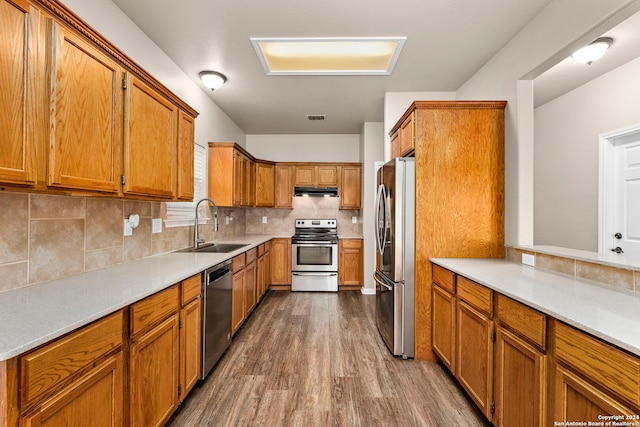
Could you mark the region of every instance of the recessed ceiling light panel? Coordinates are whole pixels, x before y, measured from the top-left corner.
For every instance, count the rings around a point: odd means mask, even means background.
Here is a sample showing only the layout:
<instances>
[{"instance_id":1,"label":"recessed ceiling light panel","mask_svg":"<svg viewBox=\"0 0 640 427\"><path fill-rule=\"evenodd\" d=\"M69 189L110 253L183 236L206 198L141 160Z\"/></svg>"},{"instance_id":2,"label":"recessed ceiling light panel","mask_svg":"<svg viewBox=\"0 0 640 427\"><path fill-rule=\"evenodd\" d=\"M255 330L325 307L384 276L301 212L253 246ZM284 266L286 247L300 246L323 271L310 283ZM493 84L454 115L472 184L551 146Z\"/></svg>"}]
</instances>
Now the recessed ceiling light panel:
<instances>
[{"instance_id":1,"label":"recessed ceiling light panel","mask_svg":"<svg viewBox=\"0 0 640 427\"><path fill-rule=\"evenodd\" d=\"M378 37L374 38L250 38L266 74L271 75L390 75L402 50L406 37Z\"/></svg>"}]
</instances>

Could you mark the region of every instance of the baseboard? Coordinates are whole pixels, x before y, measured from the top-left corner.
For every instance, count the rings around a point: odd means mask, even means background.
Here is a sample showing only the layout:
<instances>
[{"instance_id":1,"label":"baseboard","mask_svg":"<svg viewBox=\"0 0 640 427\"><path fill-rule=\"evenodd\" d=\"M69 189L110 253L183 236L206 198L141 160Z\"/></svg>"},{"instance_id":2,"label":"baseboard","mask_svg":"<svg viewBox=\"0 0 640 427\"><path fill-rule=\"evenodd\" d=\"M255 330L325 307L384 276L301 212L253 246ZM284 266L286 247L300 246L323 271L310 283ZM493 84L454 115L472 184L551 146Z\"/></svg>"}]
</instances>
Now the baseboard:
<instances>
[{"instance_id":1,"label":"baseboard","mask_svg":"<svg viewBox=\"0 0 640 427\"><path fill-rule=\"evenodd\" d=\"M365 295L376 295L376 289L374 288L368 288L362 287L361 289L361 293Z\"/></svg>"}]
</instances>

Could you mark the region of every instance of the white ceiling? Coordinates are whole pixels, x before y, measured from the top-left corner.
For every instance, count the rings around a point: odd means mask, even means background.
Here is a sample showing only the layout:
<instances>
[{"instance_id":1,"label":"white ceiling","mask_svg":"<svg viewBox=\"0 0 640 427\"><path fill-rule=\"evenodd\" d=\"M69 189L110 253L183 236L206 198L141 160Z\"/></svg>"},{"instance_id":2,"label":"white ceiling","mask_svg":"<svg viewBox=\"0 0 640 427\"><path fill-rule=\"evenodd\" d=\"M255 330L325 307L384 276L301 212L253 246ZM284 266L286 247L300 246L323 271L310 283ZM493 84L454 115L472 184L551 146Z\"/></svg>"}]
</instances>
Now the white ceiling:
<instances>
[{"instance_id":1,"label":"white ceiling","mask_svg":"<svg viewBox=\"0 0 640 427\"><path fill-rule=\"evenodd\" d=\"M208 93L216 104L247 134L359 134L363 122L382 122L384 92L421 91L455 91L546 6L552 0L403 0L395 1L349 0L327 0L320 2L292 0L253 1L171 0L113 0L168 56ZM250 37L372 37L377 36L406 36L407 40L392 76L266 76L250 42ZM212 93L196 77L201 70L215 70L227 75L226 85ZM306 114L326 114L326 121L307 121ZM547 84L542 79L540 84L536 80L536 89Z\"/></svg>"}]
</instances>

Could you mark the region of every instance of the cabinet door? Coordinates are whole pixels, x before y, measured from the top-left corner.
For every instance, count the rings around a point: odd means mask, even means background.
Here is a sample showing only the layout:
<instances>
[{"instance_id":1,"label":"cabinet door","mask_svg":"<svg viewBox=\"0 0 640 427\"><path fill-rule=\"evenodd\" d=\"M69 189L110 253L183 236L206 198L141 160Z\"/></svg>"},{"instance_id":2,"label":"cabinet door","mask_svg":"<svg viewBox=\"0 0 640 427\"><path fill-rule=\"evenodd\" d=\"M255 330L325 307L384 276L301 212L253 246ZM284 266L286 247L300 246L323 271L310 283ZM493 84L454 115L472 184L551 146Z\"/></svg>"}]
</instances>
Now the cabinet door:
<instances>
[{"instance_id":1,"label":"cabinet door","mask_svg":"<svg viewBox=\"0 0 640 427\"><path fill-rule=\"evenodd\" d=\"M553 421L565 424L567 421L600 422L599 416L606 415L626 415L637 414L638 412L627 407L620 403L614 398L596 388L576 374L562 366L558 365L555 370L554 401Z\"/></svg>"},{"instance_id":2,"label":"cabinet door","mask_svg":"<svg viewBox=\"0 0 640 427\"><path fill-rule=\"evenodd\" d=\"M526 427L540 427L545 425L546 402L547 398L546 390L547 382L546 355L516 335L502 328L498 327L496 331L495 394L496 412L494 422L497 427L521 426Z\"/></svg>"},{"instance_id":3,"label":"cabinet door","mask_svg":"<svg viewBox=\"0 0 640 427\"><path fill-rule=\"evenodd\" d=\"M271 257L271 284L291 285L291 239L273 239L271 242L271 247L270 251Z\"/></svg>"},{"instance_id":4,"label":"cabinet door","mask_svg":"<svg viewBox=\"0 0 640 427\"><path fill-rule=\"evenodd\" d=\"M361 166L342 166L341 169L340 198L340 209L360 209L361 205Z\"/></svg>"},{"instance_id":5,"label":"cabinet door","mask_svg":"<svg viewBox=\"0 0 640 427\"><path fill-rule=\"evenodd\" d=\"M181 309L180 336L180 401L183 401L190 391L198 381L200 372L201 352L201 299L199 298L193 300Z\"/></svg>"},{"instance_id":6,"label":"cabinet door","mask_svg":"<svg viewBox=\"0 0 640 427\"><path fill-rule=\"evenodd\" d=\"M3 101L0 105L0 172L0 182L31 185L36 183L36 149L35 126L36 126L34 97L31 92L35 89L32 85L34 81L32 77L37 72L35 53L34 26L30 19L35 9L24 0L12 1L0 0L0 55L3 59L0 63L0 92L3 96Z\"/></svg>"},{"instance_id":7,"label":"cabinet door","mask_svg":"<svg viewBox=\"0 0 640 427\"><path fill-rule=\"evenodd\" d=\"M400 153L399 155L401 149L400 144L400 129L398 129L391 135L390 140L391 155L391 159L393 159L397 157L400 157Z\"/></svg>"},{"instance_id":8,"label":"cabinet door","mask_svg":"<svg viewBox=\"0 0 640 427\"><path fill-rule=\"evenodd\" d=\"M242 205L248 207L252 207L255 202L255 162L247 157L244 157L243 162L243 188Z\"/></svg>"},{"instance_id":9,"label":"cabinet door","mask_svg":"<svg viewBox=\"0 0 640 427\"><path fill-rule=\"evenodd\" d=\"M245 320L244 298L245 290L245 270L244 269L234 273L232 280L232 324L231 326L232 336L235 334Z\"/></svg>"},{"instance_id":10,"label":"cabinet door","mask_svg":"<svg viewBox=\"0 0 640 427\"><path fill-rule=\"evenodd\" d=\"M456 367L456 377L488 419L491 420L493 348L491 339L493 323L490 318L468 305L465 301L458 299L457 304Z\"/></svg>"},{"instance_id":11,"label":"cabinet door","mask_svg":"<svg viewBox=\"0 0 640 427\"><path fill-rule=\"evenodd\" d=\"M340 239L338 249L339 261L338 268L340 285L363 285L363 266L362 239Z\"/></svg>"},{"instance_id":12,"label":"cabinet door","mask_svg":"<svg viewBox=\"0 0 640 427\"><path fill-rule=\"evenodd\" d=\"M131 426L160 426L164 424L177 407L178 399L179 364L179 324L178 313L174 313L160 324L133 342L130 348L129 375L130 405L130 412Z\"/></svg>"},{"instance_id":13,"label":"cabinet door","mask_svg":"<svg viewBox=\"0 0 640 427\"><path fill-rule=\"evenodd\" d=\"M318 165L316 172L316 180L317 185L322 187L331 186L337 186L338 180L337 165Z\"/></svg>"},{"instance_id":14,"label":"cabinet door","mask_svg":"<svg viewBox=\"0 0 640 427\"><path fill-rule=\"evenodd\" d=\"M122 133L122 71L118 64L68 29L60 25L54 23L54 37L55 43L51 66L53 71L50 96L52 104L49 141L48 186L91 190L113 193L119 192L122 149L121 137Z\"/></svg>"},{"instance_id":15,"label":"cabinet door","mask_svg":"<svg viewBox=\"0 0 640 427\"><path fill-rule=\"evenodd\" d=\"M238 206L242 205L242 203L244 192L244 158L246 157L234 149L233 160L233 206Z\"/></svg>"},{"instance_id":16,"label":"cabinet door","mask_svg":"<svg viewBox=\"0 0 640 427\"><path fill-rule=\"evenodd\" d=\"M244 296L245 318L250 314L255 307L257 299L257 265L255 261L248 264L245 268L245 283Z\"/></svg>"},{"instance_id":17,"label":"cabinet door","mask_svg":"<svg viewBox=\"0 0 640 427\"><path fill-rule=\"evenodd\" d=\"M124 425L123 413L124 379L123 354L119 353L110 357L50 398L43 402L35 412L23 418L20 424L26 427L55 426L78 426L115 427Z\"/></svg>"},{"instance_id":18,"label":"cabinet door","mask_svg":"<svg viewBox=\"0 0 640 427\"><path fill-rule=\"evenodd\" d=\"M274 207L279 208L292 208L293 198L293 167L288 165L276 165L275 170L275 202Z\"/></svg>"},{"instance_id":19,"label":"cabinet door","mask_svg":"<svg viewBox=\"0 0 640 427\"><path fill-rule=\"evenodd\" d=\"M178 171L177 181L176 198L180 200L185 200L192 201L194 196L194 167L195 119L191 116L180 110L178 117L178 140L177 173Z\"/></svg>"},{"instance_id":20,"label":"cabinet door","mask_svg":"<svg viewBox=\"0 0 640 427\"><path fill-rule=\"evenodd\" d=\"M400 130L401 135L400 140L399 157L409 155L413 151L415 146L414 129L414 114L412 114L402 123Z\"/></svg>"},{"instance_id":21,"label":"cabinet door","mask_svg":"<svg viewBox=\"0 0 640 427\"><path fill-rule=\"evenodd\" d=\"M275 203L275 165L267 163L257 162L256 165L256 186L255 207L274 207Z\"/></svg>"},{"instance_id":22,"label":"cabinet door","mask_svg":"<svg viewBox=\"0 0 640 427\"><path fill-rule=\"evenodd\" d=\"M316 167L312 165L296 165L295 168L295 186L314 186L316 179Z\"/></svg>"},{"instance_id":23,"label":"cabinet door","mask_svg":"<svg viewBox=\"0 0 640 427\"><path fill-rule=\"evenodd\" d=\"M456 315L455 306L455 296L435 284L432 287L432 335L433 339L432 343L434 352L440 359L445 366L453 373L455 372L455 319Z\"/></svg>"},{"instance_id":24,"label":"cabinet door","mask_svg":"<svg viewBox=\"0 0 640 427\"><path fill-rule=\"evenodd\" d=\"M177 128L177 107L170 102L154 89L132 75L128 73L127 80L125 110L124 159L125 193L163 198L171 198L174 193L174 185L176 174Z\"/></svg>"}]
</instances>

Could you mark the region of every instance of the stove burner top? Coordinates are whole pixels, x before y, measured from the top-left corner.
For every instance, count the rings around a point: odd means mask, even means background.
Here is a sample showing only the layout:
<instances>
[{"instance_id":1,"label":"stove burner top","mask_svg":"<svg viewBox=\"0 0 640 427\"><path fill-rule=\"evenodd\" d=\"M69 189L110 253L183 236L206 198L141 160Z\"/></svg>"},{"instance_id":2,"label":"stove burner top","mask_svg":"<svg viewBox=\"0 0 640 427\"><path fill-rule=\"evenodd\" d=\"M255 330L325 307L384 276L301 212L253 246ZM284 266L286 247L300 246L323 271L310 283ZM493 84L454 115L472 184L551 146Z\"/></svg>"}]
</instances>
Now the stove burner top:
<instances>
[{"instance_id":1,"label":"stove burner top","mask_svg":"<svg viewBox=\"0 0 640 427\"><path fill-rule=\"evenodd\" d=\"M299 219L295 221L295 233L292 237L292 242L296 243L312 241L333 242L334 240L337 244L337 220L333 219Z\"/></svg>"}]
</instances>

